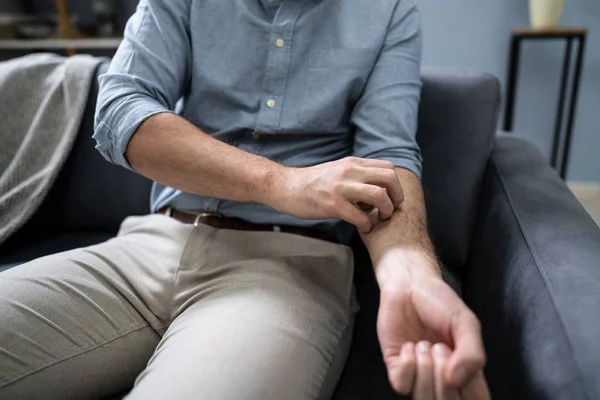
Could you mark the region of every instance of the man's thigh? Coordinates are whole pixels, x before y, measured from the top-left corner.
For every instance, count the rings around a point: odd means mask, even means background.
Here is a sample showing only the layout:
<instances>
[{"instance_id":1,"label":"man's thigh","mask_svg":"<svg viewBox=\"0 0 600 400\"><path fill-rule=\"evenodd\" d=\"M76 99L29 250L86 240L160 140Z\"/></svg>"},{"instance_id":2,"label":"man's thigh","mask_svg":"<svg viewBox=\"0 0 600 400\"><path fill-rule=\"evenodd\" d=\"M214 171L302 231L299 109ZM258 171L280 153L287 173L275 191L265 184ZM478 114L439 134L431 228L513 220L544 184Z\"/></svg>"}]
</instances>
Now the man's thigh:
<instances>
[{"instance_id":1,"label":"man's thigh","mask_svg":"<svg viewBox=\"0 0 600 400\"><path fill-rule=\"evenodd\" d=\"M349 349L354 315L352 292L352 256L349 249L323 242L289 235L245 233L221 231L214 234L209 253L201 262L183 263L179 274L174 306L177 317L168 329L146 369L139 377L129 399L151 399L174 398L180 399L279 400L303 400L330 399L339 377ZM185 259L198 260L191 249Z\"/></svg>"},{"instance_id":2,"label":"man's thigh","mask_svg":"<svg viewBox=\"0 0 600 400\"><path fill-rule=\"evenodd\" d=\"M154 217L145 217L126 221L118 238L99 245L45 257L0 273L0 398L13 399L43 399L98 398L128 388L148 361L160 339L159 330L168 323L161 314L159 289L146 289L159 287L159 281L171 282L175 270L171 267L184 245L175 243L183 233L175 231L181 227ZM170 294L171 287L162 289ZM153 231L162 232L163 237Z\"/></svg>"}]
</instances>

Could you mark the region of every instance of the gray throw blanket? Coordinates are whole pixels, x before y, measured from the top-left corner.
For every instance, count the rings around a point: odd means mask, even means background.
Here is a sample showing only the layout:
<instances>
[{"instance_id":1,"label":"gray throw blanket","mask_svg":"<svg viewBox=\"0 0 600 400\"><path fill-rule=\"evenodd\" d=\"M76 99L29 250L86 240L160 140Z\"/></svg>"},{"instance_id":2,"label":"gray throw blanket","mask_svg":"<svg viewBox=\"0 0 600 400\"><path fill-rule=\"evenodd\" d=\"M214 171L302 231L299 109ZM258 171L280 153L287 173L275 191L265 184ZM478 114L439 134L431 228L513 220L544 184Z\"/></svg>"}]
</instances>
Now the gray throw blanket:
<instances>
[{"instance_id":1,"label":"gray throw blanket","mask_svg":"<svg viewBox=\"0 0 600 400\"><path fill-rule=\"evenodd\" d=\"M35 54L0 63L0 244L24 224L39 206L51 187L70 151L78 132L86 104L93 74L101 59L88 56L76 56L68 58L50 54Z\"/></svg>"}]
</instances>

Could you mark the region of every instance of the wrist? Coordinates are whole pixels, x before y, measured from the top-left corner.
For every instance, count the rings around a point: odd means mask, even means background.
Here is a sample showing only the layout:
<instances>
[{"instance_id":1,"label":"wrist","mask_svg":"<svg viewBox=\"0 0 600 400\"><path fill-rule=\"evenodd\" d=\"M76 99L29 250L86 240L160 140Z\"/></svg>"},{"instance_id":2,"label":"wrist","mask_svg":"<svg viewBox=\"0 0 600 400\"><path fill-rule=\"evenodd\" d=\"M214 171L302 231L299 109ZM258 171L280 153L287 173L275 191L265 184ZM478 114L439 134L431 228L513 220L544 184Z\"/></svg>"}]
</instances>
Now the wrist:
<instances>
[{"instance_id":1,"label":"wrist","mask_svg":"<svg viewBox=\"0 0 600 400\"><path fill-rule=\"evenodd\" d=\"M395 285L399 284L404 285L408 282L423 278L437 278L441 279L442 276L439 264L435 258L424 250L404 247L395 247L389 249L384 253L380 257L374 264L375 276L381 290L391 285Z\"/></svg>"},{"instance_id":2,"label":"wrist","mask_svg":"<svg viewBox=\"0 0 600 400\"><path fill-rule=\"evenodd\" d=\"M253 202L263 204L278 210L280 204L284 204L289 191L289 172L290 168L266 159L267 163L257 175L255 184L254 185L256 198L251 201Z\"/></svg>"}]
</instances>

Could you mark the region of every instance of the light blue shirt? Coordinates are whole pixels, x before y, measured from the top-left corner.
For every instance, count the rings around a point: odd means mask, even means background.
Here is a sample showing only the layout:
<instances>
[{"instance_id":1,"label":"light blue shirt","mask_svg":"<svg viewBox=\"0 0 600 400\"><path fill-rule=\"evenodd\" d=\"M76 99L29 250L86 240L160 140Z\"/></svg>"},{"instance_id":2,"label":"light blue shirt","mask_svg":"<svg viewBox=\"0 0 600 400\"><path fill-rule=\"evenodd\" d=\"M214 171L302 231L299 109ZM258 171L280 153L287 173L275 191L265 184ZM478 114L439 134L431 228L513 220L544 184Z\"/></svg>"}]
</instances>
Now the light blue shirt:
<instances>
[{"instance_id":1,"label":"light blue shirt","mask_svg":"<svg viewBox=\"0 0 600 400\"><path fill-rule=\"evenodd\" d=\"M315 165L349 156L387 160L420 176L421 158L415 138L421 84L419 78L421 50L420 18L414 0L141 0L136 12L128 22L124 38L107 73L101 76L94 137L99 151L109 161L130 168L125 156L128 142L143 121L155 114L167 112L177 113L205 132L245 151L264 156L288 166L301 167ZM151 205L153 212L168 205L182 210L215 212L253 222L312 227L331 231L343 242L353 233L349 225L336 220L304 221L278 212L267 206L227 201L187 193L155 183L151 194Z\"/></svg>"}]
</instances>

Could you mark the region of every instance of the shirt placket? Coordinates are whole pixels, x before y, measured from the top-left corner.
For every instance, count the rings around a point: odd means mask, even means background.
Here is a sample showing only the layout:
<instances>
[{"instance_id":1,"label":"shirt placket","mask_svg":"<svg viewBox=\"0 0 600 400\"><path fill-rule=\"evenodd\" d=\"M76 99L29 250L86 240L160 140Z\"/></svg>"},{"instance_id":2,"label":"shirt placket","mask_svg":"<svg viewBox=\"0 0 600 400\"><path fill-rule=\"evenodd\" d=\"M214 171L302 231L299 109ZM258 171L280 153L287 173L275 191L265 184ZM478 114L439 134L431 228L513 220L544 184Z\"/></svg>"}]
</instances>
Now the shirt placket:
<instances>
[{"instance_id":1,"label":"shirt placket","mask_svg":"<svg viewBox=\"0 0 600 400\"><path fill-rule=\"evenodd\" d=\"M291 61L291 50L295 25L304 4L305 0L274 0L275 2L282 1L272 23L269 38L269 48L267 60L267 65L263 82L263 91L260 108L257 119L253 139L258 140L261 133L272 133L279 127L284 101L285 88Z\"/></svg>"},{"instance_id":2,"label":"shirt placket","mask_svg":"<svg viewBox=\"0 0 600 400\"><path fill-rule=\"evenodd\" d=\"M259 153L261 134L275 132L278 128L282 113L286 83L291 61L291 49L294 29L296 22L300 15L305 0L266 0L273 6L279 6L271 25L269 37L269 48L265 73L263 81L263 90L260 109L258 114L254 131L251 135L251 139L239 147L254 153ZM208 212L218 212L221 204L220 199L208 199L206 208Z\"/></svg>"}]
</instances>

